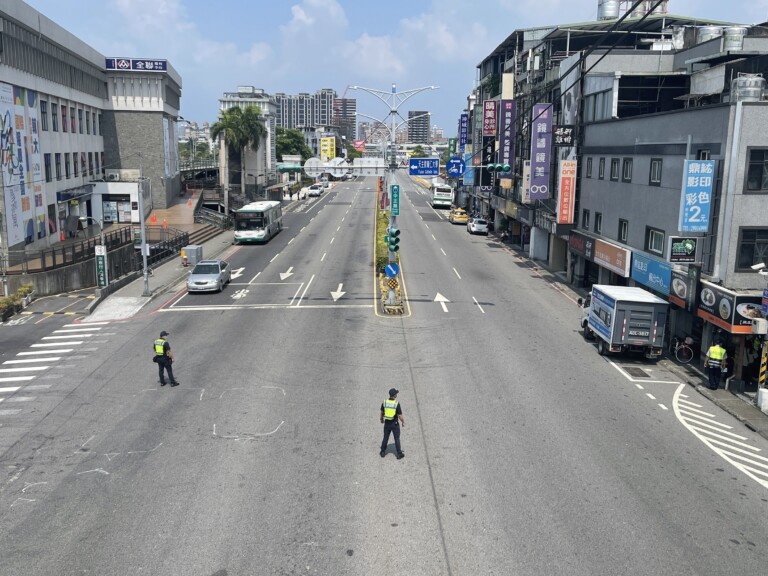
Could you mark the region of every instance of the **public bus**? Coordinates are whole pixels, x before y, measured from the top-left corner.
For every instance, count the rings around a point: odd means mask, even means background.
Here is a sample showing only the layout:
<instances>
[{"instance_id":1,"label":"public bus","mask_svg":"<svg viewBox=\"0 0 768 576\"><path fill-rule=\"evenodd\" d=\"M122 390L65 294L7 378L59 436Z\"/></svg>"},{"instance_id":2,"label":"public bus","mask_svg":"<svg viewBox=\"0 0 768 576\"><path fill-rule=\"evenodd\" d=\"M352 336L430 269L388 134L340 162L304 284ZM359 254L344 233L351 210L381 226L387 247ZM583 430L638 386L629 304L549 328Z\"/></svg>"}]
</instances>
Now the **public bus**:
<instances>
[{"instance_id":1,"label":"public bus","mask_svg":"<svg viewBox=\"0 0 768 576\"><path fill-rule=\"evenodd\" d=\"M432 198L432 208L450 208L453 203L453 190L451 186L444 184L433 183L430 187Z\"/></svg>"},{"instance_id":2,"label":"public bus","mask_svg":"<svg viewBox=\"0 0 768 576\"><path fill-rule=\"evenodd\" d=\"M234 212L234 243L266 243L282 229L282 216L281 203L277 201L257 201L246 205Z\"/></svg>"}]
</instances>

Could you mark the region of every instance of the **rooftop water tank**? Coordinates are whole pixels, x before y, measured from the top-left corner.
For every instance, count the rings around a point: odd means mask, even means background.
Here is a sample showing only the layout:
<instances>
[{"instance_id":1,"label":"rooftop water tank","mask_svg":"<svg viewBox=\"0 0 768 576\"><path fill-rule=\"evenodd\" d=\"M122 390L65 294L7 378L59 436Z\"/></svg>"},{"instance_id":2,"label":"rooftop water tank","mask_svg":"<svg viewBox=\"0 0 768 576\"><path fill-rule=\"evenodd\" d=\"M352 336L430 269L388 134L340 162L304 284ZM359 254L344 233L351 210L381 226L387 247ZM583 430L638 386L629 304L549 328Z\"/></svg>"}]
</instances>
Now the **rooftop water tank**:
<instances>
[{"instance_id":1,"label":"rooftop water tank","mask_svg":"<svg viewBox=\"0 0 768 576\"><path fill-rule=\"evenodd\" d=\"M743 48L744 37L747 31L747 27L726 27L724 33L724 38L723 51L741 51Z\"/></svg>"},{"instance_id":2,"label":"rooftop water tank","mask_svg":"<svg viewBox=\"0 0 768 576\"><path fill-rule=\"evenodd\" d=\"M620 10L618 0L598 0L598 11L597 20L605 20L618 19Z\"/></svg>"},{"instance_id":3,"label":"rooftop water tank","mask_svg":"<svg viewBox=\"0 0 768 576\"><path fill-rule=\"evenodd\" d=\"M760 74L741 74L731 83L731 101L754 102L761 101L765 88L765 80Z\"/></svg>"},{"instance_id":4,"label":"rooftop water tank","mask_svg":"<svg viewBox=\"0 0 768 576\"><path fill-rule=\"evenodd\" d=\"M669 0L664 0L653 9L652 14L667 14L667 1Z\"/></svg>"},{"instance_id":5,"label":"rooftop water tank","mask_svg":"<svg viewBox=\"0 0 768 576\"><path fill-rule=\"evenodd\" d=\"M703 26L697 29L696 42L698 44L705 42L718 37L722 36L723 32L723 28L718 26Z\"/></svg>"}]
</instances>

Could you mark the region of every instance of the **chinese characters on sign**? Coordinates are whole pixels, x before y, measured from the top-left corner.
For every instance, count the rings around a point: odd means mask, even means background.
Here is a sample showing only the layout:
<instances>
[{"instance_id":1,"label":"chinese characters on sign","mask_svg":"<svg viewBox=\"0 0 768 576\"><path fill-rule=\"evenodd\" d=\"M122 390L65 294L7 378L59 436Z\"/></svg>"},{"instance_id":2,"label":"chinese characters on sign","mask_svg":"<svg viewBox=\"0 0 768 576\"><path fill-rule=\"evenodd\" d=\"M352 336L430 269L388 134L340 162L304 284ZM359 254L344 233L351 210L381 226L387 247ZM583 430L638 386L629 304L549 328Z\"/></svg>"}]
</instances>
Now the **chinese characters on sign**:
<instances>
[{"instance_id":1,"label":"chinese characters on sign","mask_svg":"<svg viewBox=\"0 0 768 576\"><path fill-rule=\"evenodd\" d=\"M500 163L514 166L514 128L516 116L516 104L514 100L501 100L500 112L499 159Z\"/></svg>"},{"instance_id":2,"label":"chinese characters on sign","mask_svg":"<svg viewBox=\"0 0 768 576\"><path fill-rule=\"evenodd\" d=\"M670 291L672 268L670 264L646 256L635 251L632 256L632 266L631 277L636 281L648 287L665 296L669 295Z\"/></svg>"},{"instance_id":3,"label":"chinese characters on sign","mask_svg":"<svg viewBox=\"0 0 768 576\"><path fill-rule=\"evenodd\" d=\"M562 224L572 224L574 216L575 194L577 164L577 160L562 160L560 163L559 186L559 197L557 219L557 223Z\"/></svg>"},{"instance_id":4,"label":"chinese characters on sign","mask_svg":"<svg viewBox=\"0 0 768 576\"><path fill-rule=\"evenodd\" d=\"M459 136L459 142L460 152L463 153L465 152L465 147L467 143L468 139L468 115L469 114L465 113L460 115Z\"/></svg>"},{"instance_id":5,"label":"chinese characters on sign","mask_svg":"<svg viewBox=\"0 0 768 576\"><path fill-rule=\"evenodd\" d=\"M535 200L549 198L549 190L550 158L552 134L552 104L534 104L532 114L531 159L531 174L530 199Z\"/></svg>"},{"instance_id":6,"label":"chinese characters on sign","mask_svg":"<svg viewBox=\"0 0 768 576\"><path fill-rule=\"evenodd\" d=\"M570 147L574 146L574 125L558 125L554 127L553 134L553 146L558 147Z\"/></svg>"},{"instance_id":7,"label":"chinese characters on sign","mask_svg":"<svg viewBox=\"0 0 768 576\"><path fill-rule=\"evenodd\" d=\"M715 161L709 160L685 160L684 166L680 208L679 225L679 232L702 232L706 233L708 229L714 174Z\"/></svg>"},{"instance_id":8,"label":"chinese characters on sign","mask_svg":"<svg viewBox=\"0 0 768 576\"><path fill-rule=\"evenodd\" d=\"M167 60L149 59L114 58L107 58L105 64L106 70L139 71L163 72L167 70Z\"/></svg>"},{"instance_id":9,"label":"chinese characters on sign","mask_svg":"<svg viewBox=\"0 0 768 576\"><path fill-rule=\"evenodd\" d=\"M485 100L483 103L483 136L495 136L497 131L497 102L492 100Z\"/></svg>"}]
</instances>

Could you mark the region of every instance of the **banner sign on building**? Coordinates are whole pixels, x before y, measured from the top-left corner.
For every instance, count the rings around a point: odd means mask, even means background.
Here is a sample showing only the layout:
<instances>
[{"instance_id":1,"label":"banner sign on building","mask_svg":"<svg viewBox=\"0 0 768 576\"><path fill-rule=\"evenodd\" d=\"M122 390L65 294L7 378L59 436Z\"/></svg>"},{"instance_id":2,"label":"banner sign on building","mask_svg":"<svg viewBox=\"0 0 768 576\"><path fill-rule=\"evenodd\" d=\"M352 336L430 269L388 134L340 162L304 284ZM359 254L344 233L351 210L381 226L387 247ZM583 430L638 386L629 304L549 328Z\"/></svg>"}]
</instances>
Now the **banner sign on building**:
<instances>
[{"instance_id":1,"label":"banner sign on building","mask_svg":"<svg viewBox=\"0 0 768 576\"><path fill-rule=\"evenodd\" d=\"M632 265L631 278L638 282L665 296L669 295L670 291L672 269L671 265L665 262L651 258L635 251L632 255Z\"/></svg>"},{"instance_id":2,"label":"banner sign on building","mask_svg":"<svg viewBox=\"0 0 768 576\"><path fill-rule=\"evenodd\" d=\"M572 224L574 220L575 194L577 166L577 160L561 160L559 168L559 195L557 215L557 224Z\"/></svg>"},{"instance_id":3,"label":"banner sign on building","mask_svg":"<svg viewBox=\"0 0 768 576\"><path fill-rule=\"evenodd\" d=\"M457 148L457 139L455 138L449 138L448 144L449 156L451 157L456 156Z\"/></svg>"},{"instance_id":4,"label":"banner sign on building","mask_svg":"<svg viewBox=\"0 0 768 576\"><path fill-rule=\"evenodd\" d=\"M630 269L631 251L600 240L596 240L594 247L593 261L610 270L624 277L630 277Z\"/></svg>"},{"instance_id":5,"label":"banner sign on building","mask_svg":"<svg viewBox=\"0 0 768 576\"><path fill-rule=\"evenodd\" d=\"M530 193L531 165L531 160L524 160L523 163L522 184L521 195L522 202L526 204L531 202Z\"/></svg>"},{"instance_id":6,"label":"banner sign on building","mask_svg":"<svg viewBox=\"0 0 768 576\"><path fill-rule=\"evenodd\" d=\"M335 148L336 141L334 137L321 137L320 140L320 157L322 161L327 161L336 157L336 146Z\"/></svg>"},{"instance_id":7,"label":"banner sign on building","mask_svg":"<svg viewBox=\"0 0 768 576\"><path fill-rule=\"evenodd\" d=\"M711 160L685 160L684 165L678 230L685 233L700 232L706 233L708 229L713 185L715 161Z\"/></svg>"},{"instance_id":8,"label":"banner sign on building","mask_svg":"<svg viewBox=\"0 0 768 576\"><path fill-rule=\"evenodd\" d=\"M552 133L552 104L541 103L533 106L532 117L531 156L531 175L530 200L549 199L550 165L550 160Z\"/></svg>"},{"instance_id":9,"label":"banner sign on building","mask_svg":"<svg viewBox=\"0 0 768 576\"><path fill-rule=\"evenodd\" d=\"M465 147L468 141L468 115L469 114L465 113L460 115L459 132L459 143L460 151L462 154L465 150Z\"/></svg>"},{"instance_id":10,"label":"banner sign on building","mask_svg":"<svg viewBox=\"0 0 768 576\"><path fill-rule=\"evenodd\" d=\"M697 279L695 274L692 274L688 271L671 270L671 277L670 290L668 296L669 302L674 304L690 312L694 312L696 296L695 292Z\"/></svg>"},{"instance_id":11,"label":"banner sign on building","mask_svg":"<svg viewBox=\"0 0 768 576\"><path fill-rule=\"evenodd\" d=\"M497 101L493 100L485 100L483 103L483 131L482 133L483 137L491 137L496 136L498 123L497 118Z\"/></svg>"},{"instance_id":12,"label":"banner sign on building","mask_svg":"<svg viewBox=\"0 0 768 576\"><path fill-rule=\"evenodd\" d=\"M491 174L485 167L494 162L496 141L494 137L483 136L482 141L483 149L482 147L481 156L482 167L480 170L480 181L479 185L490 187L492 184L492 179Z\"/></svg>"},{"instance_id":13,"label":"banner sign on building","mask_svg":"<svg viewBox=\"0 0 768 576\"><path fill-rule=\"evenodd\" d=\"M161 59L145 59L123 58L105 58L105 68L108 70L152 72L165 72L167 69L167 60Z\"/></svg>"},{"instance_id":14,"label":"banner sign on building","mask_svg":"<svg viewBox=\"0 0 768 576\"><path fill-rule=\"evenodd\" d=\"M499 163L514 166L515 138L516 104L514 100L509 100L505 99L500 101L499 145Z\"/></svg>"},{"instance_id":15,"label":"banner sign on building","mask_svg":"<svg viewBox=\"0 0 768 576\"><path fill-rule=\"evenodd\" d=\"M668 261L672 263L695 263L697 256L698 237L683 237L671 236Z\"/></svg>"},{"instance_id":16,"label":"banner sign on building","mask_svg":"<svg viewBox=\"0 0 768 576\"><path fill-rule=\"evenodd\" d=\"M731 333L751 334L752 328L752 320L763 317L761 307L761 298L757 295L747 295L735 293L715 284L702 280L700 286L697 315L711 323Z\"/></svg>"},{"instance_id":17,"label":"banner sign on building","mask_svg":"<svg viewBox=\"0 0 768 576\"><path fill-rule=\"evenodd\" d=\"M465 171L463 175L463 185L467 186L470 185L474 185L475 173L475 168L473 167L472 152L464 152Z\"/></svg>"},{"instance_id":18,"label":"banner sign on building","mask_svg":"<svg viewBox=\"0 0 768 576\"><path fill-rule=\"evenodd\" d=\"M575 145L574 142L575 125L556 125L553 130L553 146L558 147L571 147Z\"/></svg>"}]
</instances>

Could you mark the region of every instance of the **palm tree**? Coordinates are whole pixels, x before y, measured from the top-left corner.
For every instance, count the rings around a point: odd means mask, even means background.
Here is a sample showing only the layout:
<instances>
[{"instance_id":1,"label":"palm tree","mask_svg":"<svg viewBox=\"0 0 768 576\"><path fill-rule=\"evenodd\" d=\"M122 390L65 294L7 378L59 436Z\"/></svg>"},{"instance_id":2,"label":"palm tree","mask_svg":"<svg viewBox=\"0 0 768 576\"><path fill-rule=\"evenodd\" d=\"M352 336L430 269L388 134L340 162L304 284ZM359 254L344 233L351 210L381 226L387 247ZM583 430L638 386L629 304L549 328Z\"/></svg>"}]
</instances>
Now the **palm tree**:
<instances>
[{"instance_id":1,"label":"palm tree","mask_svg":"<svg viewBox=\"0 0 768 576\"><path fill-rule=\"evenodd\" d=\"M261 116L262 112L258 106L251 105L244 108L234 107L224 110L219 120L211 126L211 139L214 140L222 135L227 148L231 150L237 150L240 156L240 181L243 194L245 190L245 150L250 147L254 152L258 151L261 140L265 138L267 131ZM225 211L228 215L228 194L225 189Z\"/></svg>"}]
</instances>

